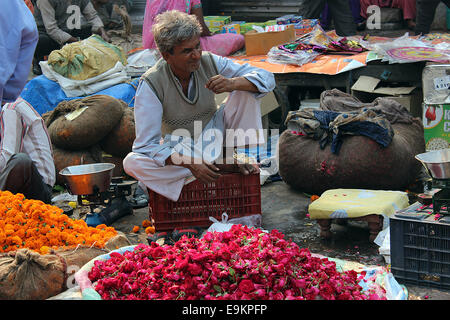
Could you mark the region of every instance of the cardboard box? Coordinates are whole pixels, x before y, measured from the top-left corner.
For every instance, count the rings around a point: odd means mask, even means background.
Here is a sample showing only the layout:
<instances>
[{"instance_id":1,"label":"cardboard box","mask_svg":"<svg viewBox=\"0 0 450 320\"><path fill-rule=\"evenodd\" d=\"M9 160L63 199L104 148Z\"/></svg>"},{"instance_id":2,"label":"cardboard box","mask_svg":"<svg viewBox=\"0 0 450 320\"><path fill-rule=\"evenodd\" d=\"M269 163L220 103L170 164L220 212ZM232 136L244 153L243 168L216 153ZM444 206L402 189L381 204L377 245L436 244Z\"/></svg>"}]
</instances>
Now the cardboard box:
<instances>
[{"instance_id":1,"label":"cardboard box","mask_svg":"<svg viewBox=\"0 0 450 320\"><path fill-rule=\"evenodd\" d=\"M424 137L427 151L443 149L450 148L450 104L427 104L423 103L423 115Z\"/></svg>"},{"instance_id":2,"label":"cardboard box","mask_svg":"<svg viewBox=\"0 0 450 320\"><path fill-rule=\"evenodd\" d=\"M231 16L204 16L204 20L207 27L210 28L219 28L219 29L223 26L231 23Z\"/></svg>"},{"instance_id":3,"label":"cardboard box","mask_svg":"<svg viewBox=\"0 0 450 320\"><path fill-rule=\"evenodd\" d=\"M295 40L295 30L293 25L289 25L287 29L283 31L273 32L263 32L259 33L253 30L248 32L244 35L245 39L246 54L249 56L256 55L263 55L267 54L272 47L282 44L292 42Z\"/></svg>"},{"instance_id":4,"label":"cardboard box","mask_svg":"<svg viewBox=\"0 0 450 320\"><path fill-rule=\"evenodd\" d=\"M221 33L229 33L240 34L240 24L230 24L223 26L221 29Z\"/></svg>"},{"instance_id":5,"label":"cardboard box","mask_svg":"<svg viewBox=\"0 0 450 320\"><path fill-rule=\"evenodd\" d=\"M247 22L240 25L240 30L241 34L244 34L252 30L253 30L253 26L258 26L264 28L265 28L266 24L265 22Z\"/></svg>"},{"instance_id":6,"label":"cardboard box","mask_svg":"<svg viewBox=\"0 0 450 320\"><path fill-rule=\"evenodd\" d=\"M351 89L352 95L363 102L368 103L372 102L376 97L388 97L391 99L395 100L405 107L414 117L422 117L422 106L423 96L421 90L420 90L413 86L409 87L386 87L380 86L381 80L370 76L360 76Z\"/></svg>"}]
</instances>

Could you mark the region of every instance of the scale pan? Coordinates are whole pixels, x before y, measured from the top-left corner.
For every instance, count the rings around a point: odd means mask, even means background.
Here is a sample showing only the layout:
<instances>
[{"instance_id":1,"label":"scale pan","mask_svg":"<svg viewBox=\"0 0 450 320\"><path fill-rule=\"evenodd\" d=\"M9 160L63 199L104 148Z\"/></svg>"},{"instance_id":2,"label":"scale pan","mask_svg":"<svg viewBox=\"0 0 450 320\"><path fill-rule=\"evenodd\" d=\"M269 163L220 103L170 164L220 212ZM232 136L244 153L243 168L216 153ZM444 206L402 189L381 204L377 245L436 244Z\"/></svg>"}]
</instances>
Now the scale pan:
<instances>
[{"instance_id":1,"label":"scale pan","mask_svg":"<svg viewBox=\"0 0 450 320\"><path fill-rule=\"evenodd\" d=\"M415 158L421 162L425 167L429 173L432 178L437 179L450 179L450 148L446 149L436 150L416 155Z\"/></svg>"},{"instance_id":2,"label":"scale pan","mask_svg":"<svg viewBox=\"0 0 450 320\"><path fill-rule=\"evenodd\" d=\"M67 186L72 194L77 195L91 195L100 192L104 192L108 190L110 186L115 165L111 163L96 163L94 164L90 164L71 166L64 168L59 172L65 179L67 183Z\"/></svg>"}]
</instances>

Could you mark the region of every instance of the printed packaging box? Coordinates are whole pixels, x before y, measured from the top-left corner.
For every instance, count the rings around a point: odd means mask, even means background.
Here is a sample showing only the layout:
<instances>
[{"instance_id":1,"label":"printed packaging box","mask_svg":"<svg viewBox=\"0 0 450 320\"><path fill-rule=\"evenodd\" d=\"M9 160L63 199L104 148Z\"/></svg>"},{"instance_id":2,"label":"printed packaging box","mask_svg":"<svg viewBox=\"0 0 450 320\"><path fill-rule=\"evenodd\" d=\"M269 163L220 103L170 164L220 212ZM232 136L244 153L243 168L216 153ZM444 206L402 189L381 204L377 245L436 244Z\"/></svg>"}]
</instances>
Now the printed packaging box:
<instances>
[{"instance_id":1,"label":"printed packaging box","mask_svg":"<svg viewBox=\"0 0 450 320\"><path fill-rule=\"evenodd\" d=\"M423 115L424 137L427 151L443 149L450 147L450 104L427 104L423 103Z\"/></svg>"},{"instance_id":2,"label":"printed packaging box","mask_svg":"<svg viewBox=\"0 0 450 320\"><path fill-rule=\"evenodd\" d=\"M240 24L235 23L233 24L224 25L221 29L221 33L229 33L240 34Z\"/></svg>"},{"instance_id":3,"label":"printed packaging box","mask_svg":"<svg viewBox=\"0 0 450 320\"><path fill-rule=\"evenodd\" d=\"M205 23L208 27L209 28L219 28L219 29L225 25L230 24L231 22L231 16L204 16L204 19Z\"/></svg>"}]
</instances>

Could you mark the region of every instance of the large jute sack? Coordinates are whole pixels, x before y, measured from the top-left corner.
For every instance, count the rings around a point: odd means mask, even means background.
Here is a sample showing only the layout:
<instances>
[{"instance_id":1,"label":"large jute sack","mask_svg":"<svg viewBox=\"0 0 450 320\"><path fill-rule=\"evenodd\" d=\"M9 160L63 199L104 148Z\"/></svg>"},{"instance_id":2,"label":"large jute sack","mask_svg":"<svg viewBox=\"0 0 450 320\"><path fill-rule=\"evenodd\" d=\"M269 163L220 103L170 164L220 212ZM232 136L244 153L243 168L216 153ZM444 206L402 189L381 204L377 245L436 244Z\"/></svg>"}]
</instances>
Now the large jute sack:
<instances>
[{"instance_id":1,"label":"large jute sack","mask_svg":"<svg viewBox=\"0 0 450 320\"><path fill-rule=\"evenodd\" d=\"M78 99L62 101L57 106L46 118L46 124L52 143L59 148L70 150L82 150L98 143L118 124L123 114L126 103L119 99L106 95L96 95Z\"/></svg>"},{"instance_id":2,"label":"large jute sack","mask_svg":"<svg viewBox=\"0 0 450 320\"><path fill-rule=\"evenodd\" d=\"M123 115L121 119L117 125L110 131L100 143L102 148L105 152L114 156L120 157L124 158L128 153L132 151L132 146L135 139L135 128L134 109L127 106L124 110Z\"/></svg>"},{"instance_id":3,"label":"large jute sack","mask_svg":"<svg viewBox=\"0 0 450 320\"><path fill-rule=\"evenodd\" d=\"M108 241L103 249L92 247L82 247L52 251L46 255L42 255L34 251L27 249L22 249L0 254L0 300L42 300L56 295L67 289L71 281L70 276L80 268L92 259L98 256L121 247L130 245L130 241L122 234L120 233Z\"/></svg>"},{"instance_id":4,"label":"large jute sack","mask_svg":"<svg viewBox=\"0 0 450 320\"><path fill-rule=\"evenodd\" d=\"M99 75L113 68L119 61L124 67L127 63L127 58L122 48L109 43L104 40L98 35L93 35L88 38L81 41L71 43L64 45L61 49L52 51L48 57L48 64L58 73L67 78L75 80L85 80Z\"/></svg>"},{"instance_id":5,"label":"large jute sack","mask_svg":"<svg viewBox=\"0 0 450 320\"><path fill-rule=\"evenodd\" d=\"M65 181L64 177L59 174L60 171L65 168L71 166L86 164L98 163L102 162L102 152L101 148L97 145L91 147L84 150L77 150L77 151L61 149L53 145L53 157L55 166L56 174L56 184L63 185Z\"/></svg>"},{"instance_id":6,"label":"large jute sack","mask_svg":"<svg viewBox=\"0 0 450 320\"><path fill-rule=\"evenodd\" d=\"M295 134L288 130L284 131L279 138L279 173L283 180L292 187L308 193L321 194L328 189L345 188L392 190L403 190L414 182L421 170L421 164L413 156L425 151L424 132L421 120L406 114L402 106L393 100L378 97L372 104L363 104L353 97L338 91L331 90L323 93L321 97L321 109L343 112L365 107L378 108L390 122L394 131L393 139L387 147L382 146L370 138L359 135L345 135L339 154L332 153L329 144L322 149L318 140Z\"/></svg>"}]
</instances>

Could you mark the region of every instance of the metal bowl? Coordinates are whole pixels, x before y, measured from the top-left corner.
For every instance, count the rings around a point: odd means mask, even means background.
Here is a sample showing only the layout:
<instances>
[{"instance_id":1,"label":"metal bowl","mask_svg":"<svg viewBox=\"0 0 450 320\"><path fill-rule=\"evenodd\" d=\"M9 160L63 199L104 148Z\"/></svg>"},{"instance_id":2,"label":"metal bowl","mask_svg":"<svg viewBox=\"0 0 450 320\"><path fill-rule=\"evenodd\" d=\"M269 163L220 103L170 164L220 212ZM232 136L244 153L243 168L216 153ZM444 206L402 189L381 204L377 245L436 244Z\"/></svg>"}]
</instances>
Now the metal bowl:
<instances>
[{"instance_id":1,"label":"metal bowl","mask_svg":"<svg viewBox=\"0 0 450 320\"><path fill-rule=\"evenodd\" d=\"M421 162L425 167L432 178L439 179L450 179L450 148L444 149L432 151L416 155L415 158Z\"/></svg>"},{"instance_id":2,"label":"metal bowl","mask_svg":"<svg viewBox=\"0 0 450 320\"><path fill-rule=\"evenodd\" d=\"M65 179L70 192L75 195L90 195L106 191L109 189L112 178L113 170L116 166L111 163L96 163L94 164L90 164L71 166L64 168L59 172Z\"/></svg>"}]
</instances>

